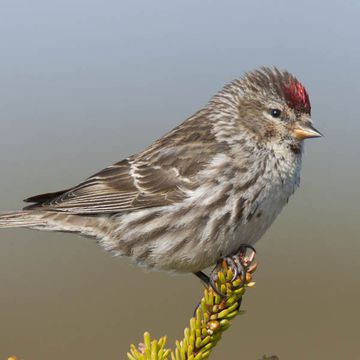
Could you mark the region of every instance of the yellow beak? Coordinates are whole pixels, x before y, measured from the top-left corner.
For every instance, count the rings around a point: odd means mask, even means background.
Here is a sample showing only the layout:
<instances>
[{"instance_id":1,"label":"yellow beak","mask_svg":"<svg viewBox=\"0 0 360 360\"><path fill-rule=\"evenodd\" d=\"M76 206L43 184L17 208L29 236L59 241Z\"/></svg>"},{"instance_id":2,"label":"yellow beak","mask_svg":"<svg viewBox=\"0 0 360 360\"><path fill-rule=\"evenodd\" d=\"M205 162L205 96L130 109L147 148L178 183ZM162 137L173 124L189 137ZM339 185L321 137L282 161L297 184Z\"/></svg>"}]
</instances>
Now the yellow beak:
<instances>
[{"instance_id":1,"label":"yellow beak","mask_svg":"<svg viewBox=\"0 0 360 360\"><path fill-rule=\"evenodd\" d=\"M309 138L315 138L324 136L309 123L306 124L297 124L295 128L293 130L293 136L299 140L303 140Z\"/></svg>"}]
</instances>

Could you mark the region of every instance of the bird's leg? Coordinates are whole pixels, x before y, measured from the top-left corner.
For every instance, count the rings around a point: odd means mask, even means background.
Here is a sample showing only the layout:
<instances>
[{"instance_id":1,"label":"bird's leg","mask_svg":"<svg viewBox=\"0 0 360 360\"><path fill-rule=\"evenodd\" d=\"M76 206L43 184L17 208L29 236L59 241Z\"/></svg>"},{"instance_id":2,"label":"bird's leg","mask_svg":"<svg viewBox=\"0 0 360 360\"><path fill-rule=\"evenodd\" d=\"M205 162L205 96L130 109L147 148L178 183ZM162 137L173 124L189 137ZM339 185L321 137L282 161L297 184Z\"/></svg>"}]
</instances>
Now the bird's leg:
<instances>
[{"instance_id":1,"label":"bird's leg","mask_svg":"<svg viewBox=\"0 0 360 360\"><path fill-rule=\"evenodd\" d=\"M211 273L210 277L205 274L204 272L200 271L194 273L204 284L207 287L211 287L214 291L214 292L223 297L224 295L220 292L219 291L216 286L216 279L217 281L216 274L216 269L218 269L219 264L219 262Z\"/></svg>"},{"instance_id":2,"label":"bird's leg","mask_svg":"<svg viewBox=\"0 0 360 360\"><path fill-rule=\"evenodd\" d=\"M194 273L192 273L196 276L203 282L205 286L207 286L211 285L210 279L209 276L207 276L204 272L200 271Z\"/></svg>"},{"instance_id":3,"label":"bird's leg","mask_svg":"<svg viewBox=\"0 0 360 360\"><path fill-rule=\"evenodd\" d=\"M207 276L204 272L200 271L192 273L196 276L201 280L206 287L211 287L215 293L222 297L224 297L224 296L217 288L215 284L216 279L212 279L214 278L212 277ZM199 303L194 310L194 317L196 317L196 311L200 305L202 303ZM217 264L216 269L218 266ZM215 270L214 268L213 273Z\"/></svg>"}]
</instances>

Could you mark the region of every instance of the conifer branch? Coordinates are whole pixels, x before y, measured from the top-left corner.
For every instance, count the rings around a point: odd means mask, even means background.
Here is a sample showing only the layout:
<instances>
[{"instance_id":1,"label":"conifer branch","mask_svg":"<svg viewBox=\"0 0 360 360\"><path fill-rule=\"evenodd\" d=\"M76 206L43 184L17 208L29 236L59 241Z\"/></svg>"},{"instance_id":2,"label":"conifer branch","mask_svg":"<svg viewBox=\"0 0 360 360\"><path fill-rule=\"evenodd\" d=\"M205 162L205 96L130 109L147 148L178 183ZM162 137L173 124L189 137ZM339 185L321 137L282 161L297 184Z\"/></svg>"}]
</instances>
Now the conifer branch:
<instances>
[{"instance_id":1,"label":"conifer branch","mask_svg":"<svg viewBox=\"0 0 360 360\"><path fill-rule=\"evenodd\" d=\"M219 268L217 275L216 286L218 291L226 296L221 296L214 291L210 286L204 289L204 294L196 311L195 316L190 319L190 324L184 331L184 338L180 341L176 341L176 347L174 352L166 348L166 335L158 340L152 339L147 331L144 335L144 342L137 347L135 345L131 345L130 351L127 355L129 360L201 360L208 359L213 349L221 339L223 332L231 326L231 320L240 314L245 313L240 308L242 298L247 288L253 287L255 283L252 280L252 274L256 269L256 264L251 265L246 271L245 285L241 285L241 278L238 277L233 280L233 273L224 260Z\"/></svg>"}]
</instances>

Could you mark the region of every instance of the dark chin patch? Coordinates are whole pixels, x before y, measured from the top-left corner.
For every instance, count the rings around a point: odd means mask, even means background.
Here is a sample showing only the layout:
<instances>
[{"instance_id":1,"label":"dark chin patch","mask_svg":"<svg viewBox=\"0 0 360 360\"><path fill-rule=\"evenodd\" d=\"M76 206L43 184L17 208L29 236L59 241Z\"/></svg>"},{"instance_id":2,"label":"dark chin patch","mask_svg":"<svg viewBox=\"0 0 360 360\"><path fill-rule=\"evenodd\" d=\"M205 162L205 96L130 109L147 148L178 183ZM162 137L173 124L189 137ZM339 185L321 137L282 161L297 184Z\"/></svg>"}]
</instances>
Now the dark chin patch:
<instances>
[{"instance_id":1,"label":"dark chin patch","mask_svg":"<svg viewBox=\"0 0 360 360\"><path fill-rule=\"evenodd\" d=\"M297 155L301 154L302 148L301 149L301 144L299 143L290 143L289 146L289 148L293 154Z\"/></svg>"}]
</instances>

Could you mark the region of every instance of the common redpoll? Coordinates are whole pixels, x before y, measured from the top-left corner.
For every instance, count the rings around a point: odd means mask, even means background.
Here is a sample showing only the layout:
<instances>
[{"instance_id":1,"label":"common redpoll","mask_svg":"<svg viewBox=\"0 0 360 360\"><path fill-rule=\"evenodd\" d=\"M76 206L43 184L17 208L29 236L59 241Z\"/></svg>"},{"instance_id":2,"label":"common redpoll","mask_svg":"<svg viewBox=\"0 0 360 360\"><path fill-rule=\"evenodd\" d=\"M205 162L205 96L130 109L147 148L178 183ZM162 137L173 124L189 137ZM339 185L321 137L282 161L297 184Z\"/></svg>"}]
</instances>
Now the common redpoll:
<instances>
[{"instance_id":1,"label":"common redpoll","mask_svg":"<svg viewBox=\"0 0 360 360\"><path fill-rule=\"evenodd\" d=\"M71 232L94 238L107 250L117 255L128 256L137 263L153 269L201 274L201 270L216 263L221 259L236 255L244 245L253 245L270 226L299 184L303 139L322 136L311 126L309 94L298 80L288 72L264 67L249 73L227 85L209 101L206 106L144 150L102 170L71 189L30 197L24 201L32 203L21 211L0 213L0 228L13 227L24 227L40 230Z\"/></svg>"}]
</instances>

